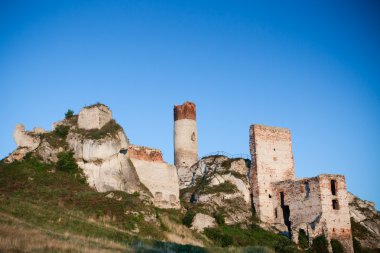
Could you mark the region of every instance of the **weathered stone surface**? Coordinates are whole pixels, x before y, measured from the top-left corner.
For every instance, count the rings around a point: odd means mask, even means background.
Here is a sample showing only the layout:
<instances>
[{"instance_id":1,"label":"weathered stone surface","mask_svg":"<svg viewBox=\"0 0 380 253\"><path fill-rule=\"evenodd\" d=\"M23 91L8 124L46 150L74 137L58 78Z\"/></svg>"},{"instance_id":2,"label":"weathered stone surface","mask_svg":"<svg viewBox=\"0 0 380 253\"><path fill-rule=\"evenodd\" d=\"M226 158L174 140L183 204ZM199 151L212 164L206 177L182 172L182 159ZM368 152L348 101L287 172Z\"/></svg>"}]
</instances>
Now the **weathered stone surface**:
<instances>
[{"instance_id":1,"label":"weathered stone surface","mask_svg":"<svg viewBox=\"0 0 380 253\"><path fill-rule=\"evenodd\" d=\"M47 141L43 140L40 145L36 150L36 153L42 158L44 162L50 163L54 163L58 161L58 155L59 153L64 151L64 148L62 147L52 147Z\"/></svg>"},{"instance_id":2,"label":"weathered stone surface","mask_svg":"<svg viewBox=\"0 0 380 253\"><path fill-rule=\"evenodd\" d=\"M176 106L174 108L174 163L178 170L180 179L182 183L181 175L186 174L189 168L198 161L198 137L196 124L195 109L195 104L187 102L182 105Z\"/></svg>"},{"instance_id":3,"label":"weathered stone surface","mask_svg":"<svg viewBox=\"0 0 380 253\"><path fill-rule=\"evenodd\" d=\"M95 129L100 129L112 119L112 113L110 109L106 106L101 104L97 104L92 106L83 108L80 112L79 114L78 121L78 126L79 128L88 130Z\"/></svg>"},{"instance_id":4,"label":"weathered stone surface","mask_svg":"<svg viewBox=\"0 0 380 253\"><path fill-rule=\"evenodd\" d=\"M198 213L194 216L191 228L199 232L203 232L205 228L211 228L216 226L216 223L214 218L208 215L202 213Z\"/></svg>"},{"instance_id":5,"label":"weathered stone surface","mask_svg":"<svg viewBox=\"0 0 380 253\"><path fill-rule=\"evenodd\" d=\"M23 159L26 154L38 148L41 142L41 139L38 134L34 132L30 132L26 131L24 125L20 124L19 124L15 126L14 135L14 140L17 146L17 149L11 153L8 157L5 158L5 162L9 163L15 161L17 161Z\"/></svg>"},{"instance_id":6,"label":"weathered stone surface","mask_svg":"<svg viewBox=\"0 0 380 253\"><path fill-rule=\"evenodd\" d=\"M180 208L179 197L179 185L177 172L176 167L168 164L161 159L155 160L158 157L154 156L152 160L150 155L141 155L142 152L143 151L139 150L138 154L140 154L138 157L135 152L129 153L128 154L136 170L139 179L148 189L151 193L153 197L153 202L155 206L162 208ZM145 147L145 151L151 150L153 151L157 151L156 149L146 148ZM162 153L158 150L160 155Z\"/></svg>"},{"instance_id":7,"label":"weathered stone surface","mask_svg":"<svg viewBox=\"0 0 380 253\"><path fill-rule=\"evenodd\" d=\"M27 153L31 151L28 148L24 147L19 147L14 151L9 155L9 156L5 158L5 162L10 163L15 162L13 161L18 161L24 158Z\"/></svg>"},{"instance_id":8,"label":"weathered stone surface","mask_svg":"<svg viewBox=\"0 0 380 253\"><path fill-rule=\"evenodd\" d=\"M174 118L175 122L176 120L187 119L196 120L196 106L194 103L190 102L186 102L183 104L174 106Z\"/></svg>"},{"instance_id":9,"label":"weathered stone surface","mask_svg":"<svg viewBox=\"0 0 380 253\"><path fill-rule=\"evenodd\" d=\"M272 194L270 183L291 179L294 179L294 165L291 141L291 137L289 129L283 128L271 127L260 125L252 125L250 128L250 147L252 159L251 172L252 170L252 189L256 211L260 219L265 222L273 222L274 215L272 203L270 199L268 199L268 195Z\"/></svg>"},{"instance_id":10,"label":"weathered stone surface","mask_svg":"<svg viewBox=\"0 0 380 253\"><path fill-rule=\"evenodd\" d=\"M195 203L199 206L201 206L203 210L207 210L209 215L223 211L223 215L226 224L230 225L239 223L244 224L248 223L252 214L250 206L250 191L247 173L249 169L244 159L230 159L224 156L211 156L203 159L189 169L193 178L187 179L186 188L183 189L184 199L189 202ZM215 193L216 186L218 190ZM241 169L238 165L242 166Z\"/></svg>"},{"instance_id":11,"label":"weathered stone surface","mask_svg":"<svg viewBox=\"0 0 380 253\"><path fill-rule=\"evenodd\" d=\"M37 148L40 143L40 139L37 135L33 135L32 133L25 131L25 129L24 125L20 124L17 124L14 131L14 138L15 142L18 147L25 147L31 149L29 150L33 150Z\"/></svg>"},{"instance_id":12,"label":"weathered stone surface","mask_svg":"<svg viewBox=\"0 0 380 253\"><path fill-rule=\"evenodd\" d=\"M48 132L46 130L40 127L34 127L32 132L37 133L35 134L40 134Z\"/></svg>"},{"instance_id":13,"label":"weathered stone surface","mask_svg":"<svg viewBox=\"0 0 380 253\"><path fill-rule=\"evenodd\" d=\"M357 223L356 226L361 226L360 231L354 231L354 235L356 239L360 241L360 242L363 247L374 248L380 248L380 213L376 210L375 205L373 202L362 200L351 193L348 193L350 215L354 223Z\"/></svg>"},{"instance_id":14,"label":"weathered stone surface","mask_svg":"<svg viewBox=\"0 0 380 253\"><path fill-rule=\"evenodd\" d=\"M89 185L93 187L98 191L102 192L115 190L124 191L131 193L141 190L140 182L138 179L135 169L130 161L125 154L116 154L107 158L108 159L91 162L78 161L78 165L82 168L86 176Z\"/></svg>"},{"instance_id":15,"label":"weathered stone surface","mask_svg":"<svg viewBox=\"0 0 380 253\"><path fill-rule=\"evenodd\" d=\"M128 148L128 154L130 158L141 160L156 162L164 162L162 157L162 153L160 150L146 147L133 145L130 145Z\"/></svg>"},{"instance_id":16,"label":"weathered stone surface","mask_svg":"<svg viewBox=\"0 0 380 253\"><path fill-rule=\"evenodd\" d=\"M128 140L123 130L119 130L116 135L112 136L106 136L101 139L84 139L82 135L72 132L68 133L67 141L71 149L73 149L75 154L76 158L82 159L86 162L92 162L106 159L117 154L122 150L127 150L129 145Z\"/></svg>"},{"instance_id":17,"label":"weathered stone surface","mask_svg":"<svg viewBox=\"0 0 380 253\"><path fill-rule=\"evenodd\" d=\"M67 139L69 146L73 151L78 164L83 170L87 178L88 183L93 187L99 191L104 191L119 190L129 192L133 192L141 190L140 183L137 174L133 165L125 153L120 152L123 150L127 150L129 145L128 140L123 130L119 130L115 135L111 136L108 135L101 139L87 139L74 131L68 134Z\"/></svg>"}]
</instances>

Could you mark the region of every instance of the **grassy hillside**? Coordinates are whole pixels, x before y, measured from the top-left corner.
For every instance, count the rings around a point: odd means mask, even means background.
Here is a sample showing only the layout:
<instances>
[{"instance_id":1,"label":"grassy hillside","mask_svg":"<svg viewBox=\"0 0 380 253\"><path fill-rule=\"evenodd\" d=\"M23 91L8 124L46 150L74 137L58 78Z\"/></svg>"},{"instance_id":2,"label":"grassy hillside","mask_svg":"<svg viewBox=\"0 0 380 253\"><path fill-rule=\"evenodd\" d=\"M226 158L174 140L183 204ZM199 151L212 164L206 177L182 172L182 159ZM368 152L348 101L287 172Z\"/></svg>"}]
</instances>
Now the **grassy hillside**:
<instances>
[{"instance_id":1,"label":"grassy hillside","mask_svg":"<svg viewBox=\"0 0 380 253\"><path fill-rule=\"evenodd\" d=\"M207 229L206 236L195 232L182 224L185 211L156 209L146 197L135 194L128 194L124 192L112 192L100 193L89 187L84 181L79 169L75 170L61 169L67 167L67 163L47 164L42 163L39 159L30 154L24 160L7 164L0 161L0 252L142 252L268 252L281 251L280 247L284 245L293 245L285 238L265 231L257 227L242 229L237 226L233 227L224 226L214 229ZM182 245L180 244L190 244L199 246ZM229 245L229 249L223 247ZM224 240L229 241L226 245Z\"/></svg>"}]
</instances>

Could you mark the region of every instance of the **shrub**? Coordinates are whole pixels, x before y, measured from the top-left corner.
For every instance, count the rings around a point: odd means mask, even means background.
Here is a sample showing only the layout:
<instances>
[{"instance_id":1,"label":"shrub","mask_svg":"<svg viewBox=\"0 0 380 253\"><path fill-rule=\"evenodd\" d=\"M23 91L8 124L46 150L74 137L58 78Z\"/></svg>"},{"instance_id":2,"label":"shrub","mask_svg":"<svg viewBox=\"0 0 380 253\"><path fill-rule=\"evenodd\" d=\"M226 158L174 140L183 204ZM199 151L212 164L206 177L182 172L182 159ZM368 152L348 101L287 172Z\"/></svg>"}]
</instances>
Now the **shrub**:
<instances>
[{"instance_id":1,"label":"shrub","mask_svg":"<svg viewBox=\"0 0 380 253\"><path fill-rule=\"evenodd\" d=\"M343 246L340 241L336 240L337 239L333 239L330 241L333 253L344 253L344 249Z\"/></svg>"},{"instance_id":2,"label":"shrub","mask_svg":"<svg viewBox=\"0 0 380 253\"><path fill-rule=\"evenodd\" d=\"M309 247L309 243L308 238L304 230L300 228L298 236L298 240L299 246L303 249L307 249Z\"/></svg>"},{"instance_id":3,"label":"shrub","mask_svg":"<svg viewBox=\"0 0 380 253\"><path fill-rule=\"evenodd\" d=\"M70 109L68 109L68 110L65 114L65 119L71 118L74 114L74 111Z\"/></svg>"},{"instance_id":4,"label":"shrub","mask_svg":"<svg viewBox=\"0 0 380 253\"><path fill-rule=\"evenodd\" d=\"M297 252L297 250L292 244L291 240L284 236L282 236L278 238L275 243L274 246L275 251L279 253L292 253Z\"/></svg>"},{"instance_id":5,"label":"shrub","mask_svg":"<svg viewBox=\"0 0 380 253\"><path fill-rule=\"evenodd\" d=\"M329 253L328 247L328 243L324 234L313 239L312 250L312 252L319 253Z\"/></svg>"},{"instance_id":6,"label":"shrub","mask_svg":"<svg viewBox=\"0 0 380 253\"><path fill-rule=\"evenodd\" d=\"M67 151L69 152L60 152L58 155L58 160L56 166L58 170L70 172L75 172L79 170L78 166L74 158L74 153L71 151Z\"/></svg>"},{"instance_id":7,"label":"shrub","mask_svg":"<svg viewBox=\"0 0 380 253\"><path fill-rule=\"evenodd\" d=\"M233 238L229 235L222 232L224 231L222 231L217 228L205 228L204 232L206 235L208 237L219 244L222 247L226 247L232 244L233 244Z\"/></svg>"},{"instance_id":8,"label":"shrub","mask_svg":"<svg viewBox=\"0 0 380 253\"><path fill-rule=\"evenodd\" d=\"M63 139L65 139L69 131L69 126L62 125L58 125L58 127L57 125L54 131L55 135Z\"/></svg>"},{"instance_id":9,"label":"shrub","mask_svg":"<svg viewBox=\"0 0 380 253\"><path fill-rule=\"evenodd\" d=\"M193 220L194 217L196 213L192 211L187 211L182 220L182 222L185 226L190 227L191 227Z\"/></svg>"},{"instance_id":10,"label":"shrub","mask_svg":"<svg viewBox=\"0 0 380 253\"><path fill-rule=\"evenodd\" d=\"M222 213L220 212L215 212L213 216L214 217L217 224L220 225L224 225L225 223L225 219Z\"/></svg>"}]
</instances>

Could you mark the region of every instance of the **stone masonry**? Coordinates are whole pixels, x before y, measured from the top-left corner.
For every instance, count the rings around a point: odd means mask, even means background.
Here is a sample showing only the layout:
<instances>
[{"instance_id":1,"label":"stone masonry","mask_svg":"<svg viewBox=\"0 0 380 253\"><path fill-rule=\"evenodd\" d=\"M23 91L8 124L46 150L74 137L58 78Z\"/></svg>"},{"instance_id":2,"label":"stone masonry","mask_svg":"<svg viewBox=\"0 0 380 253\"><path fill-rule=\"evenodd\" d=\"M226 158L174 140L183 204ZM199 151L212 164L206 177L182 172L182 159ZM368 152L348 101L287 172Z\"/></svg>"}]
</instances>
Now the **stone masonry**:
<instances>
[{"instance_id":1,"label":"stone masonry","mask_svg":"<svg viewBox=\"0 0 380 253\"><path fill-rule=\"evenodd\" d=\"M78 127L82 129L88 130L95 129L100 129L109 122L112 118L112 113L110 109L106 106L101 104L96 104L91 106L85 107L80 111L78 119Z\"/></svg>"},{"instance_id":2,"label":"stone masonry","mask_svg":"<svg viewBox=\"0 0 380 253\"><path fill-rule=\"evenodd\" d=\"M153 202L155 206L162 208L180 208L179 195L179 182L176 167L164 162L162 158L162 154L160 150L141 146L131 145L128 148L128 156L136 170L138 176L141 183L145 185L153 196Z\"/></svg>"},{"instance_id":3,"label":"stone masonry","mask_svg":"<svg viewBox=\"0 0 380 253\"><path fill-rule=\"evenodd\" d=\"M296 243L298 239L298 235L301 230L305 231L310 243L314 237L324 234L329 242L332 238L339 240L343 245L346 252L353 252L353 245L348 202L349 198L346 188L345 179L343 175L330 175L324 174L316 177L295 179L293 155L291 144L291 135L289 129L263 126L253 124L250 128L250 147L252 159L251 171L252 185L251 189L255 210L261 221L275 227L279 230L289 234Z\"/></svg>"},{"instance_id":4,"label":"stone masonry","mask_svg":"<svg viewBox=\"0 0 380 253\"><path fill-rule=\"evenodd\" d=\"M189 168L193 165L198 161L198 146L196 120L196 107L194 103L186 102L182 105L174 106L174 162L177 169L180 180L189 173ZM181 180L180 182L181 188L183 188L183 184Z\"/></svg>"}]
</instances>

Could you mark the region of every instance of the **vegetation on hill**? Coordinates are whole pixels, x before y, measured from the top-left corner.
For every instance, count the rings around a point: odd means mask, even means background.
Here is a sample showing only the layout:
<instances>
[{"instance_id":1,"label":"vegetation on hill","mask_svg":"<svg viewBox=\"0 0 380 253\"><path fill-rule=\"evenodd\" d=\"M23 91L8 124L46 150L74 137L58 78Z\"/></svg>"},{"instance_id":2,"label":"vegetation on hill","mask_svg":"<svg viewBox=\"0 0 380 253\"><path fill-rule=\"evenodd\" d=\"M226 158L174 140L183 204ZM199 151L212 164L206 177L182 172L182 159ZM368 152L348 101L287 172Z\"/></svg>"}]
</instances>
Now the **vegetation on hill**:
<instances>
[{"instance_id":1,"label":"vegetation on hill","mask_svg":"<svg viewBox=\"0 0 380 253\"><path fill-rule=\"evenodd\" d=\"M26 156L24 160L7 164L0 161L0 242L0 251L39 252L49 251L56 252L125 252L131 250L139 252L165 252L169 249L175 249L174 252L225 252L224 246L238 247L235 252L274 252L284 252L278 250L278 244L286 240L286 245L293 245L290 241L284 237L267 232L257 227L246 229L222 225L218 228L207 230L206 236L197 233L187 228L182 223L184 214L176 210L165 210L156 208L146 199L138 194L130 194L118 191L102 193L97 192L86 184L84 180L77 174L80 169L72 163L71 155L65 152L60 155L57 164L47 164L42 162L31 153ZM191 239L197 244L207 248L163 242L175 235L179 235L180 239Z\"/></svg>"}]
</instances>

